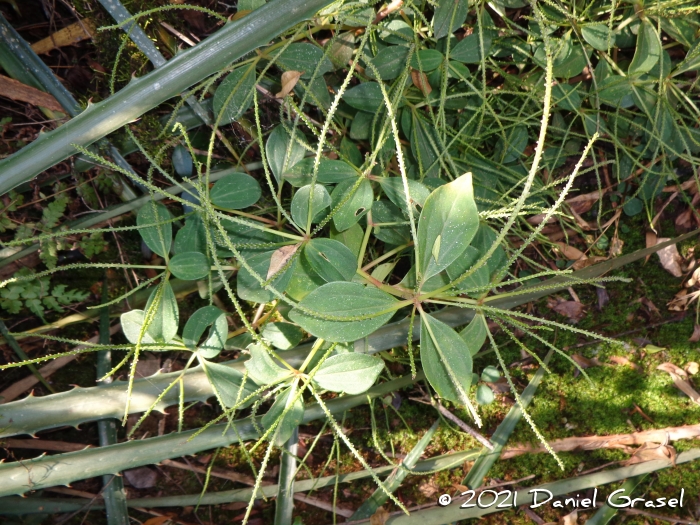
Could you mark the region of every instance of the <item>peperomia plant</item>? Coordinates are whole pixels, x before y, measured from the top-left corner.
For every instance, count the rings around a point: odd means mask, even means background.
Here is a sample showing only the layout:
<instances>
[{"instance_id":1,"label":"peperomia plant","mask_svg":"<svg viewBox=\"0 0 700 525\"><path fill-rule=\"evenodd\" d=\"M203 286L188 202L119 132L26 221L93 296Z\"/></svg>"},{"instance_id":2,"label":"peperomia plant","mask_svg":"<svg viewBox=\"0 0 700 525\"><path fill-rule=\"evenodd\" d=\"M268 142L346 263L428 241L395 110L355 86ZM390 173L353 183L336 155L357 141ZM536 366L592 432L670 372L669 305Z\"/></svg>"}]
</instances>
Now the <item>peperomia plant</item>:
<instances>
[{"instance_id":1,"label":"peperomia plant","mask_svg":"<svg viewBox=\"0 0 700 525\"><path fill-rule=\"evenodd\" d=\"M179 389L180 431L184 424L185 402L202 400L203 393L188 395L183 382L194 367L203 372L221 411L215 419L189 436L193 440L219 420L237 429L237 415L248 416L245 438L267 447L256 482L256 490L275 446L289 452L312 397L335 434L373 474L386 496L403 508L358 452L328 406L328 398L362 395L391 373L384 363L389 359L411 368L411 381L424 377L432 396L465 407L480 427L479 407L494 400L487 383L504 376L517 400L521 400L493 332L513 341L547 370L546 363L513 334L517 330L569 359L544 336L552 327L595 336L571 325L543 319L515 309L519 300L571 285L605 282L599 271L581 279L568 270L553 270L528 257L526 250L537 240L552 244L540 234L550 220L572 221L560 208L578 175L596 175L611 162L598 162L591 148L600 139L623 148L635 167L650 149L666 148L652 130L633 148L618 143L592 108L581 109L583 90L564 80L582 73L593 48L603 53L611 44L611 34L601 24L582 26L583 41L574 39L558 9L531 6L527 28L510 19L501 3L437 2L430 19L411 1L400 11L378 11L366 2L336 2L319 13L314 22L283 31L275 40L224 68L194 80L155 140L144 144L127 128L132 142L151 163L143 177L89 150L75 138L74 149L134 182L150 196L139 201L135 225L99 229L58 231L27 240L39 243L77 233L106 232L137 236L154 256L144 265L98 263L66 265L31 277L84 266L157 271L132 290L99 306L108 307L143 293L142 307L119 311L124 344L92 344L79 351L124 351L108 377L130 364L124 417L133 411L129 405L138 359L145 350L185 354L181 371L156 396L140 421ZM365 342L390 322L404 329L391 354L371 355ZM194 100L212 110L201 129L188 129L181 108ZM591 93L587 105L610 101L613 75L598 61L594 77L607 87ZM184 316L183 293L198 293L207 304ZM655 195L672 174L641 185L634 194ZM640 48L654 42L655 30L645 18L641 23ZM642 76L655 66L639 52L630 67ZM445 322L443 307L461 308L464 322ZM476 355L490 361L481 371L473 367ZM695 135L682 123L681 143ZM494 86L486 72L494 69L501 80ZM234 129L245 136L240 145L231 140ZM541 440L545 440L523 407L523 413ZM2 283L2 288L25 279L19 275ZM581 125L573 132L562 115ZM634 76L637 87L652 80ZM103 104L118 104L120 92ZM496 360L481 349L487 343ZM58 354L27 361L35 364ZM223 362L237 356L235 366Z\"/></svg>"}]
</instances>

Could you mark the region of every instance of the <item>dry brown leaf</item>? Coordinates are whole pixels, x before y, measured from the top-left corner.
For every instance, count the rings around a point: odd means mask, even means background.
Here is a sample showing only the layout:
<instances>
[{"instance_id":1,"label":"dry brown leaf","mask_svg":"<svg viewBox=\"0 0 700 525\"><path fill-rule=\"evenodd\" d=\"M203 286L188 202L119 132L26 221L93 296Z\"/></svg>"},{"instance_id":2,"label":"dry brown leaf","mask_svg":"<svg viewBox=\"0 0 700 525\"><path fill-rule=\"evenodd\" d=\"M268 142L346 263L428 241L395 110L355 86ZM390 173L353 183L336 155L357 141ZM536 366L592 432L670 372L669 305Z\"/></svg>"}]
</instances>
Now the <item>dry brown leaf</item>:
<instances>
[{"instance_id":1,"label":"dry brown leaf","mask_svg":"<svg viewBox=\"0 0 700 525\"><path fill-rule=\"evenodd\" d=\"M684 285L686 288L690 288L694 286L700 282L700 266L698 266L693 272L688 280Z\"/></svg>"},{"instance_id":2,"label":"dry brown leaf","mask_svg":"<svg viewBox=\"0 0 700 525\"><path fill-rule=\"evenodd\" d=\"M574 510L574 511L560 518L559 523L559 525L577 525L578 515L578 510Z\"/></svg>"},{"instance_id":3,"label":"dry brown leaf","mask_svg":"<svg viewBox=\"0 0 700 525\"><path fill-rule=\"evenodd\" d=\"M31 47L34 52L38 54L42 54L47 53L54 49L74 44L86 39L92 38L96 31L94 23L89 19L85 19L72 24L33 44Z\"/></svg>"},{"instance_id":4,"label":"dry brown leaf","mask_svg":"<svg viewBox=\"0 0 700 525\"><path fill-rule=\"evenodd\" d=\"M667 303L668 310L673 311L683 311L687 310L687 309L694 298L695 294L691 294L685 289L678 291L672 300Z\"/></svg>"},{"instance_id":5,"label":"dry brown leaf","mask_svg":"<svg viewBox=\"0 0 700 525\"><path fill-rule=\"evenodd\" d=\"M429 480L422 483L418 486L418 490L422 493L421 494L427 498L431 498L431 497L438 492L439 488L433 480Z\"/></svg>"},{"instance_id":6,"label":"dry brown leaf","mask_svg":"<svg viewBox=\"0 0 700 525\"><path fill-rule=\"evenodd\" d=\"M688 341L691 342L696 342L700 341L700 325L695 323L693 332L691 336Z\"/></svg>"},{"instance_id":7,"label":"dry brown leaf","mask_svg":"<svg viewBox=\"0 0 700 525\"><path fill-rule=\"evenodd\" d=\"M621 356L612 356L608 359L614 364L624 366L628 366L632 368L637 372L641 372L642 370L640 366L632 362L628 358Z\"/></svg>"},{"instance_id":8,"label":"dry brown leaf","mask_svg":"<svg viewBox=\"0 0 700 525\"><path fill-rule=\"evenodd\" d=\"M597 191L580 195L570 198L565 201L569 206L572 211L580 215L588 211L593 207L594 203L598 201L602 194L606 193L608 189L601 191Z\"/></svg>"},{"instance_id":9,"label":"dry brown leaf","mask_svg":"<svg viewBox=\"0 0 700 525\"><path fill-rule=\"evenodd\" d=\"M298 243L300 244L284 246L276 250L272 255L266 279L268 281L280 271L294 255L302 243Z\"/></svg>"},{"instance_id":10,"label":"dry brown leaf","mask_svg":"<svg viewBox=\"0 0 700 525\"><path fill-rule=\"evenodd\" d=\"M594 257L589 257L577 261L570 267L574 270L578 270L598 263L609 259L608 257L602 256L592 256Z\"/></svg>"},{"instance_id":11,"label":"dry brown leaf","mask_svg":"<svg viewBox=\"0 0 700 525\"><path fill-rule=\"evenodd\" d=\"M582 259L586 259L587 257L583 252L576 248L568 245L562 242L556 242L559 251L566 259L574 261L578 261Z\"/></svg>"},{"instance_id":12,"label":"dry brown leaf","mask_svg":"<svg viewBox=\"0 0 700 525\"><path fill-rule=\"evenodd\" d=\"M669 373L673 381L675 386L688 396L691 400L697 404L700 404L700 394L696 391L691 383L687 380L688 378L686 371L669 362L657 366L657 369Z\"/></svg>"},{"instance_id":13,"label":"dry brown leaf","mask_svg":"<svg viewBox=\"0 0 700 525\"><path fill-rule=\"evenodd\" d=\"M619 237L618 233L616 231L610 243L609 253L610 257L616 257L622 255L623 245L624 247L624 242Z\"/></svg>"},{"instance_id":14,"label":"dry brown leaf","mask_svg":"<svg viewBox=\"0 0 700 525\"><path fill-rule=\"evenodd\" d=\"M683 274L681 267L682 259L675 244L672 244L656 252L661 262L662 267L672 275L675 277L681 277ZM657 244L669 241L671 238L657 238Z\"/></svg>"},{"instance_id":15,"label":"dry brown leaf","mask_svg":"<svg viewBox=\"0 0 700 525\"><path fill-rule=\"evenodd\" d=\"M429 83L426 75L417 70L413 69L411 71L411 76L413 83L426 97L432 92L432 88Z\"/></svg>"},{"instance_id":16,"label":"dry brown leaf","mask_svg":"<svg viewBox=\"0 0 700 525\"><path fill-rule=\"evenodd\" d=\"M596 366L602 366L602 363L596 358L589 359L579 354L575 354L570 357L582 368L585 369Z\"/></svg>"},{"instance_id":17,"label":"dry brown leaf","mask_svg":"<svg viewBox=\"0 0 700 525\"><path fill-rule=\"evenodd\" d=\"M489 386L496 395L511 392L510 387L505 377L501 377L495 382L485 382L485 384Z\"/></svg>"},{"instance_id":18,"label":"dry brown leaf","mask_svg":"<svg viewBox=\"0 0 700 525\"><path fill-rule=\"evenodd\" d=\"M282 73L281 80L281 90L275 96L276 98L281 99L285 97L293 90L302 74L302 72L290 70Z\"/></svg>"},{"instance_id":19,"label":"dry brown leaf","mask_svg":"<svg viewBox=\"0 0 700 525\"><path fill-rule=\"evenodd\" d=\"M28 103L32 105L46 108L50 110L63 112L65 111L55 98L52 95L8 77L0 74L0 97L7 98L16 101Z\"/></svg>"},{"instance_id":20,"label":"dry brown leaf","mask_svg":"<svg viewBox=\"0 0 700 525\"><path fill-rule=\"evenodd\" d=\"M540 225L546 216L546 214L537 214L526 219L529 224L534 225ZM548 219L546 224L554 224L558 220L554 217L552 216Z\"/></svg>"},{"instance_id":21,"label":"dry brown leaf","mask_svg":"<svg viewBox=\"0 0 700 525\"><path fill-rule=\"evenodd\" d=\"M646 248L654 247L657 243L658 245L657 239L657 235L655 232L651 231L647 231L646 234ZM647 262L651 256L651 254L650 254L645 257L645 262Z\"/></svg>"},{"instance_id":22,"label":"dry brown leaf","mask_svg":"<svg viewBox=\"0 0 700 525\"><path fill-rule=\"evenodd\" d=\"M667 444L646 443L638 448L632 456L622 464L625 466L656 460L663 459L670 461L675 465L676 453L675 448Z\"/></svg>"},{"instance_id":23,"label":"dry brown leaf","mask_svg":"<svg viewBox=\"0 0 700 525\"><path fill-rule=\"evenodd\" d=\"M641 297L638 301L643 305L652 316L657 317L661 315L659 310L651 300L646 297Z\"/></svg>"},{"instance_id":24,"label":"dry brown leaf","mask_svg":"<svg viewBox=\"0 0 700 525\"><path fill-rule=\"evenodd\" d=\"M585 314L585 306L576 301L567 301L550 298L549 297L547 306L559 314L568 318L575 323L582 319Z\"/></svg>"},{"instance_id":25,"label":"dry brown leaf","mask_svg":"<svg viewBox=\"0 0 700 525\"><path fill-rule=\"evenodd\" d=\"M151 518L144 522L143 525L162 525L166 523L166 522L173 521L167 516L157 516L152 518Z\"/></svg>"},{"instance_id":26,"label":"dry brown leaf","mask_svg":"<svg viewBox=\"0 0 700 525\"><path fill-rule=\"evenodd\" d=\"M691 362L693 361L689 362L685 365L684 370L690 375L696 375L700 370L700 365L696 362Z\"/></svg>"},{"instance_id":27,"label":"dry brown leaf","mask_svg":"<svg viewBox=\"0 0 700 525\"><path fill-rule=\"evenodd\" d=\"M386 511L383 507L379 507L375 513L370 517L370 525L385 525L388 520L390 516L389 512Z\"/></svg>"}]
</instances>

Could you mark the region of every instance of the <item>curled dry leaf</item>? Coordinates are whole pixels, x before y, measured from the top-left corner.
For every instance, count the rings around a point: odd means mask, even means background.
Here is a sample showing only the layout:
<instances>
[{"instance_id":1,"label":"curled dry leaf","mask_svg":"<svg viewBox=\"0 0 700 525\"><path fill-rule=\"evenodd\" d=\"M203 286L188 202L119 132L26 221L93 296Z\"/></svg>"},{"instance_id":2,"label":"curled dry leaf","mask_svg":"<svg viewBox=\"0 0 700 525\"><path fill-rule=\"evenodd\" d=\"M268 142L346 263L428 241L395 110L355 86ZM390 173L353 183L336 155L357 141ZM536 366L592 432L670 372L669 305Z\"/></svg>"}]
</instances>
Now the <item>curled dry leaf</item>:
<instances>
[{"instance_id":1,"label":"curled dry leaf","mask_svg":"<svg viewBox=\"0 0 700 525\"><path fill-rule=\"evenodd\" d=\"M579 511L575 510L574 511L560 518L559 523L559 525L577 525L578 521L578 512Z\"/></svg>"},{"instance_id":2,"label":"curled dry leaf","mask_svg":"<svg viewBox=\"0 0 700 525\"><path fill-rule=\"evenodd\" d=\"M658 244L657 238L658 238L656 233L652 231L647 231L646 234L645 238L646 244L646 248L650 248ZM651 254L650 254L645 257L645 262L649 262L648 261L651 256Z\"/></svg>"},{"instance_id":3,"label":"curled dry leaf","mask_svg":"<svg viewBox=\"0 0 700 525\"><path fill-rule=\"evenodd\" d=\"M700 283L700 266L693 271L693 272L691 276L686 282L684 286L687 288L690 288L694 286L699 283Z\"/></svg>"},{"instance_id":4,"label":"curled dry leaf","mask_svg":"<svg viewBox=\"0 0 700 525\"><path fill-rule=\"evenodd\" d=\"M678 311L678 312L687 310L690 304L697 296L697 292L689 293L687 289L683 289L676 293L673 299L667 303L668 310L673 311Z\"/></svg>"},{"instance_id":5,"label":"curled dry leaf","mask_svg":"<svg viewBox=\"0 0 700 525\"><path fill-rule=\"evenodd\" d=\"M621 356L611 356L609 359L611 363L616 364L614 365L628 366L640 373L642 370L640 366L632 362L628 358Z\"/></svg>"},{"instance_id":6,"label":"curled dry leaf","mask_svg":"<svg viewBox=\"0 0 700 525\"><path fill-rule=\"evenodd\" d=\"M534 225L540 225L546 216L546 214L537 214L526 219L529 224ZM558 220L553 216L552 216L547 220L547 224L553 224Z\"/></svg>"},{"instance_id":7,"label":"curled dry leaf","mask_svg":"<svg viewBox=\"0 0 700 525\"><path fill-rule=\"evenodd\" d=\"M671 363L667 362L658 366L657 369L669 373L676 387L688 396L691 400L697 404L700 404L700 395L694 388L688 380L688 376L685 370L682 369Z\"/></svg>"},{"instance_id":8,"label":"curled dry leaf","mask_svg":"<svg viewBox=\"0 0 700 525\"><path fill-rule=\"evenodd\" d=\"M411 72L411 76L413 84L427 97L432 91L432 88L429 83L426 74L412 68Z\"/></svg>"},{"instance_id":9,"label":"curled dry leaf","mask_svg":"<svg viewBox=\"0 0 700 525\"><path fill-rule=\"evenodd\" d=\"M696 375L700 370L700 366L697 362L693 362L691 361L686 364L684 368L688 375Z\"/></svg>"},{"instance_id":10,"label":"curled dry leaf","mask_svg":"<svg viewBox=\"0 0 700 525\"><path fill-rule=\"evenodd\" d=\"M600 199L601 195L606 193L608 189L602 190L580 195L570 198L565 201L573 212L580 215L590 210L596 202Z\"/></svg>"},{"instance_id":11,"label":"curled dry leaf","mask_svg":"<svg viewBox=\"0 0 700 525\"><path fill-rule=\"evenodd\" d=\"M616 231L610 243L610 247L609 252L610 257L616 257L622 255L624 243L619 237L617 231Z\"/></svg>"},{"instance_id":12,"label":"curled dry leaf","mask_svg":"<svg viewBox=\"0 0 700 525\"><path fill-rule=\"evenodd\" d=\"M553 298L549 298L547 306L557 313L566 317L574 323L576 323L582 319L585 314L585 306L579 302L575 301L567 301Z\"/></svg>"},{"instance_id":13,"label":"curled dry leaf","mask_svg":"<svg viewBox=\"0 0 700 525\"><path fill-rule=\"evenodd\" d=\"M681 277L683 274L681 267L682 259L675 244L672 244L658 251L657 254L660 260L662 267L672 275L675 277ZM669 241L671 238L657 238L657 244Z\"/></svg>"},{"instance_id":14,"label":"curled dry leaf","mask_svg":"<svg viewBox=\"0 0 700 525\"><path fill-rule=\"evenodd\" d=\"M588 258L583 252L576 248L568 245L562 242L556 242L558 250L567 260L577 261Z\"/></svg>"},{"instance_id":15,"label":"curled dry leaf","mask_svg":"<svg viewBox=\"0 0 700 525\"><path fill-rule=\"evenodd\" d=\"M66 27L35 43L31 47L34 52L38 54L42 54L47 53L54 49L74 44L86 39L92 38L96 31L96 25L89 19L84 19Z\"/></svg>"},{"instance_id":16,"label":"curled dry leaf","mask_svg":"<svg viewBox=\"0 0 700 525\"><path fill-rule=\"evenodd\" d=\"M281 80L281 90L274 97L281 99L285 97L293 90L302 74L302 72L290 70L282 73Z\"/></svg>"},{"instance_id":17,"label":"curled dry leaf","mask_svg":"<svg viewBox=\"0 0 700 525\"><path fill-rule=\"evenodd\" d=\"M167 516L157 516L152 518L151 518L144 522L143 525L163 525L166 523L171 522L171 518Z\"/></svg>"},{"instance_id":18,"label":"curled dry leaf","mask_svg":"<svg viewBox=\"0 0 700 525\"><path fill-rule=\"evenodd\" d=\"M268 280L280 271L294 255L302 243L298 243L300 244L284 246L276 250L273 254L271 258L270 264L266 278Z\"/></svg>"},{"instance_id":19,"label":"curled dry leaf","mask_svg":"<svg viewBox=\"0 0 700 525\"><path fill-rule=\"evenodd\" d=\"M675 465L676 453L674 447L667 444L646 443L635 451L631 458L624 462L623 465L626 466L655 460L664 459L669 461Z\"/></svg>"},{"instance_id":20,"label":"curled dry leaf","mask_svg":"<svg viewBox=\"0 0 700 525\"><path fill-rule=\"evenodd\" d=\"M390 516L389 512L386 511L383 507L379 507L375 513L370 517L370 525L385 525L388 520Z\"/></svg>"},{"instance_id":21,"label":"curled dry leaf","mask_svg":"<svg viewBox=\"0 0 700 525\"><path fill-rule=\"evenodd\" d=\"M602 366L602 364L597 358L593 358L589 359L579 354L575 354L570 357L582 368L585 369L590 368L596 366Z\"/></svg>"},{"instance_id":22,"label":"curled dry leaf","mask_svg":"<svg viewBox=\"0 0 700 525\"><path fill-rule=\"evenodd\" d=\"M28 103L32 105L46 108L53 111L62 112L64 111L61 105L52 95L8 77L0 74L0 97L2 97L21 102Z\"/></svg>"}]
</instances>

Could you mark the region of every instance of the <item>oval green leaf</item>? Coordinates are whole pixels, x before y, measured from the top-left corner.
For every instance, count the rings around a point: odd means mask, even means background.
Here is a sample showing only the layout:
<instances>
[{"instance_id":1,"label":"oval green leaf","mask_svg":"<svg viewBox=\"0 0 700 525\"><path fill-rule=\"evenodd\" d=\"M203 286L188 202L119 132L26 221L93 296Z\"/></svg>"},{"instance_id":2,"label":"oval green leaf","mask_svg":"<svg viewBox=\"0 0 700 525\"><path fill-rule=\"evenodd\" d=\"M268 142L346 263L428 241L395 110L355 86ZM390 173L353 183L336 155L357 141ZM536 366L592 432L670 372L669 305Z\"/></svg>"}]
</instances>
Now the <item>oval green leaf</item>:
<instances>
[{"instance_id":1,"label":"oval green leaf","mask_svg":"<svg viewBox=\"0 0 700 525\"><path fill-rule=\"evenodd\" d=\"M276 363L265 348L258 344L253 344L249 348L251 359L245 362L245 366L251 379L261 386L271 385L279 382L291 376L291 372Z\"/></svg>"},{"instance_id":2,"label":"oval green leaf","mask_svg":"<svg viewBox=\"0 0 700 525\"><path fill-rule=\"evenodd\" d=\"M245 173L234 173L224 177L217 182L210 191L210 199L214 205L224 208L237 210L246 208L256 203L260 198L262 193L260 185L257 180Z\"/></svg>"},{"instance_id":3,"label":"oval green leaf","mask_svg":"<svg viewBox=\"0 0 700 525\"><path fill-rule=\"evenodd\" d=\"M207 306L201 308L194 312L185 325L182 335L184 344L192 351L199 351L201 356L208 359L214 357L219 354L224 347L228 336L228 325L225 313L215 306ZM211 327L208 338L201 344L198 344L207 327Z\"/></svg>"},{"instance_id":4,"label":"oval green leaf","mask_svg":"<svg viewBox=\"0 0 700 525\"><path fill-rule=\"evenodd\" d=\"M356 109L370 113L375 113L383 106L384 102L380 86L375 82L366 82L353 87L345 92L343 99L347 104Z\"/></svg>"},{"instance_id":5,"label":"oval green leaf","mask_svg":"<svg viewBox=\"0 0 700 525\"><path fill-rule=\"evenodd\" d=\"M294 402L298 389L296 382L279 394L269 411L264 415L261 421L263 428L267 431L276 424L276 429L272 435L270 441L279 447L283 446L291 436L295 428L299 426L303 421L304 407L301 397Z\"/></svg>"},{"instance_id":6,"label":"oval green leaf","mask_svg":"<svg viewBox=\"0 0 700 525\"><path fill-rule=\"evenodd\" d=\"M253 98L251 93L254 88L256 75L254 67L242 67L235 70L226 77L217 88L212 103L214 114L219 117L219 125L227 124L236 120L251 106Z\"/></svg>"},{"instance_id":7,"label":"oval green leaf","mask_svg":"<svg viewBox=\"0 0 700 525\"><path fill-rule=\"evenodd\" d=\"M422 49L413 55L411 59L410 65L413 69L420 70L424 72L429 72L438 68L442 63L444 56L440 51L432 49Z\"/></svg>"},{"instance_id":8,"label":"oval green leaf","mask_svg":"<svg viewBox=\"0 0 700 525\"><path fill-rule=\"evenodd\" d=\"M351 282L332 282L318 288L306 296L289 314L290 319L315 336L334 342L351 342L368 335L386 323L392 317L398 301L390 295L378 289ZM340 319L322 319L323 315ZM358 319L356 318L370 316L369 318Z\"/></svg>"},{"instance_id":9,"label":"oval green leaf","mask_svg":"<svg viewBox=\"0 0 700 525\"><path fill-rule=\"evenodd\" d=\"M122 331L129 342L133 344L139 344L139 337L144 320L144 310L136 309L122 314L120 318ZM141 339L141 344L152 344L156 342L146 331Z\"/></svg>"},{"instance_id":10,"label":"oval green leaf","mask_svg":"<svg viewBox=\"0 0 700 525\"><path fill-rule=\"evenodd\" d=\"M639 75L650 71L658 61L661 55L662 47L658 34L653 24L646 18L644 18L639 28L637 38L635 53L628 69L628 74L633 75Z\"/></svg>"},{"instance_id":11,"label":"oval green leaf","mask_svg":"<svg viewBox=\"0 0 700 525\"><path fill-rule=\"evenodd\" d=\"M137 215L137 224L140 228L139 233L147 246L155 253L162 257L166 257L170 250L172 239L172 222L163 222L172 220L172 216L166 207L162 204L153 202L149 202L140 209ZM154 225L162 221L162 224Z\"/></svg>"},{"instance_id":12,"label":"oval green leaf","mask_svg":"<svg viewBox=\"0 0 700 525\"><path fill-rule=\"evenodd\" d=\"M311 199L311 224L320 222L326 215L325 211L331 204L331 197L325 187L318 183L313 186L313 197L310 198L312 185L308 185L301 188L296 192L292 200L290 211L292 218L300 229L305 229L308 220L309 206L309 202Z\"/></svg>"},{"instance_id":13,"label":"oval green leaf","mask_svg":"<svg viewBox=\"0 0 700 525\"><path fill-rule=\"evenodd\" d=\"M296 71L303 73L301 77L308 80L319 66L318 75L322 75L333 70L333 66L330 60L324 56L324 51L312 43L294 43L286 48L277 59L276 63L284 69Z\"/></svg>"},{"instance_id":14,"label":"oval green leaf","mask_svg":"<svg viewBox=\"0 0 700 525\"><path fill-rule=\"evenodd\" d=\"M406 66L406 61L408 54L408 48L403 46L390 46L381 50L370 62L376 69L381 80L392 80L399 76ZM376 79L374 71L371 67L367 67L366 71L368 78Z\"/></svg>"},{"instance_id":15,"label":"oval green leaf","mask_svg":"<svg viewBox=\"0 0 700 525\"><path fill-rule=\"evenodd\" d=\"M272 344L276 348L283 350L288 350L298 345L304 336L303 331L297 326L293 324L285 322L272 322L265 325L261 333L262 337Z\"/></svg>"},{"instance_id":16,"label":"oval green leaf","mask_svg":"<svg viewBox=\"0 0 700 525\"><path fill-rule=\"evenodd\" d=\"M479 217L473 194L472 173L467 173L455 180L434 190L426 200L418 224L418 243L420 262L419 269L422 282L445 269L466 250L478 230Z\"/></svg>"},{"instance_id":17,"label":"oval green leaf","mask_svg":"<svg viewBox=\"0 0 700 525\"><path fill-rule=\"evenodd\" d=\"M470 351L463 339L450 327L427 314L421 314L421 323L420 354L423 368L429 382L441 398L463 404L468 404L468 393L472 380L472 360Z\"/></svg>"},{"instance_id":18,"label":"oval green leaf","mask_svg":"<svg viewBox=\"0 0 700 525\"><path fill-rule=\"evenodd\" d=\"M336 229L341 232L349 228L360 220L372 207L374 196L371 184L367 179L363 179L353 194L335 213L333 217L333 222ZM336 209L342 202L346 200L348 194L352 191L356 181L354 180L346 180L335 187L331 195L333 209Z\"/></svg>"},{"instance_id":19,"label":"oval green leaf","mask_svg":"<svg viewBox=\"0 0 700 525\"><path fill-rule=\"evenodd\" d=\"M314 378L315 383L323 389L335 392L343 392L354 395L363 393L373 385L384 367L384 363L381 359L366 354L352 353L346 353L333 356L327 359L319 369Z\"/></svg>"},{"instance_id":20,"label":"oval green leaf","mask_svg":"<svg viewBox=\"0 0 700 525\"><path fill-rule=\"evenodd\" d=\"M302 133L297 129L294 135L294 140L283 126L279 125L270 134L266 143L265 150L270 168L279 183L285 174L294 166L304 158L306 151L304 147L299 143L308 144Z\"/></svg>"},{"instance_id":21,"label":"oval green leaf","mask_svg":"<svg viewBox=\"0 0 700 525\"><path fill-rule=\"evenodd\" d=\"M311 267L319 276L327 282L342 281L351 281L355 275L357 268L357 259L347 247L338 241L325 238L317 238L310 241L304 249L304 256Z\"/></svg>"},{"instance_id":22,"label":"oval green leaf","mask_svg":"<svg viewBox=\"0 0 700 525\"><path fill-rule=\"evenodd\" d=\"M178 278L184 280L198 280L203 279L210 274L210 264L208 258L202 252L183 252L172 257L168 264L168 268L173 275Z\"/></svg>"},{"instance_id":23,"label":"oval green leaf","mask_svg":"<svg viewBox=\"0 0 700 525\"><path fill-rule=\"evenodd\" d=\"M151 322L147 329L148 332L156 342L166 343L172 340L177 333L179 324L179 310L177 300L169 282L165 281L160 286L155 288L149 297L146 305L145 312L148 312L151 306L155 302L159 289L162 289L159 303L155 307L155 313Z\"/></svg>"},{"instance_id":24,"label":"oval green leaf","mask_svg":"<svg viewBox=\"0 0 700 525\"><path fill-rule=\"evenodd\" d=\"M210 362L205 360L201 360L205 372L208 380L221 403L227 408L236 406L240 409L245 408L254 402L253 398L242 405L241 402L255 391L258 387L249 379L244 379L244 375L234 368L224 365Z\"/></svg>"}]
</instances>

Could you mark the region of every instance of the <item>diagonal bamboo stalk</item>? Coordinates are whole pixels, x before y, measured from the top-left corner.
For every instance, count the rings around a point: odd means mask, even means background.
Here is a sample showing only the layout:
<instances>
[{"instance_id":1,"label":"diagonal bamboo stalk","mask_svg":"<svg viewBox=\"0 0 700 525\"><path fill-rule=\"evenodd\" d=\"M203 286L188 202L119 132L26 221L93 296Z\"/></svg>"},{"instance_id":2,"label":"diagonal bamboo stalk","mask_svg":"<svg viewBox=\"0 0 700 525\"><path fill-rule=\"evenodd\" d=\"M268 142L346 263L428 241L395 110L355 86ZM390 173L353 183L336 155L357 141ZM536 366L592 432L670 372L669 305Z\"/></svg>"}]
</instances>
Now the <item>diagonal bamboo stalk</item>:
<instances>
[{"instance_id":1,"label":"diagonal bamboo stalk","mask_svg":"<svg viewBox=\"0 0 700 525\"><path fill-rule=\"evenodd\" d=\"M77 116L55 130L44 135L0 163L0 195L30 179L64 159L76 153L75 144L85 147L132 121L151 109L186 90L194 84L225 67L300 22L312 16L320 9L329 4L332 0L274 0L243 18L229 24L194 47L178 55L161 67L140 78L132 80L126 87L105 101L90 106Z\"/></svg>"},{"instance_id":2,"label":"diagonal bamboo stalk","mask_svg":"<svg viewBox=\"0 0 700 525\"><path fill-rule=\"evenodd\" d=\"M0 464L0 496L19 495L29 491L59 485L68 484L75 480L99 476L158 462L164 459L189 455L204 450L227 446L241 441L259 438L259 416L256 425L251 417L236 421L235 428L227 423L214 425L199 433L195 439L190 439L200 430L195 430L142 440L136 440L104 447L94 448L53 456L44 456L27 461ZM411 385L416 381L409 376L401 378L375 386L363 394L338 398L327 402L327 408L337 415L372 399ZM317 403L306 406L302 425L325 416L325 412ZM423 379L422 373L415 380Z\"/></svg>"}]
</instances>

